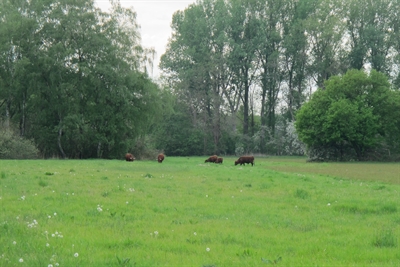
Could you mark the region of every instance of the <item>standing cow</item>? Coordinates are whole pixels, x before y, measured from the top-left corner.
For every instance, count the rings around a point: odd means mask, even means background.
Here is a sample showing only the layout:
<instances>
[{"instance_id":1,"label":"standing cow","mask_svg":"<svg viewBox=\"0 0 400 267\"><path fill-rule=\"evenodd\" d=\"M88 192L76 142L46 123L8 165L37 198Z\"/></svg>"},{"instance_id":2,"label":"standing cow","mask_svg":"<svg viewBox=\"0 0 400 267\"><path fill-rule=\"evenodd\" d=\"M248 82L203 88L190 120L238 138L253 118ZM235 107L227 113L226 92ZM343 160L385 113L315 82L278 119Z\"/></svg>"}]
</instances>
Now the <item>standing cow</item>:
<instances>
[{"instance_id":1,"label":"standing cow","mask_svg":"<svg viewBox=\"0 0 400 267\"><path fill-rule=\"evenodd\" d=\"M161 163L162 163L165 157L164 154L159 154L157 158L158 162Z\"/></svg>"},{"instance_id":2,"label":"standing cow","mask_svg":"<svg viewBox=\"0 0 400 267\"><path fill-rule=\"evenodd\" d=\"M219 163L222 164L223 162L223 158L222 157L218 157L216 161L215 162L215 163Z\"/></svg>"},{"instance_id":3,"label":"standing cow","mask_svg":"<svg viewBox=\"0 0 400 267\"><path fill-rule=\"evenodd\" d=\"M135 158L132 154L128 153L125 155L126 162L127 161L134 161L135 159Z\"/></svg>"},{"instance_id":4,"label":"standing cow","mask_svg":"<svg viewBox=\"0 0 400 267\"><path fill-rule=\"evenodd\" d=\"M242 156L237 160L235 162L235 166L239 164L241 165L245 165L247 162L247 164L251 163L253 167L254 163L255 165L254 160L254 156Z\"/></svg>"},{"instance_id":5,"label":"standing cow","mask_svg":"<svg viewBox=\"0 0 400 267\"><path fill-rule=\"evenodd\" d=\"M215 163L218 157L216 156L218 155L212 155L214 156L210 156L207 160L206 158L205 163L210 162L211 162Z\"/></svg>"}]
</instances>

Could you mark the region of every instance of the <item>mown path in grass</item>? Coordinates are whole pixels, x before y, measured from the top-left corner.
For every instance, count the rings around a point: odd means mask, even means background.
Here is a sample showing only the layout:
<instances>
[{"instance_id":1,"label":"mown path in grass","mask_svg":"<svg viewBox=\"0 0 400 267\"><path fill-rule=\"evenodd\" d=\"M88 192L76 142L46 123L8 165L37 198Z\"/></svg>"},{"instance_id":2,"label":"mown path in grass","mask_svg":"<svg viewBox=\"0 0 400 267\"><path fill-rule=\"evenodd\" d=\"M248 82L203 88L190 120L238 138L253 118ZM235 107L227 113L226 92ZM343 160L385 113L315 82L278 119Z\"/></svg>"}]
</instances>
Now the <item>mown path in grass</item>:
<instances>
[{"instance_id":1,"label":"mown path in grass","mask_svg":"<svg viewBox=\"0 0 400 267\"><path fill-rule=\"evenodd\" d=\"M306 157L270 157L266 159L266 163L269 165L268 168L279 171L285 172L309 174L319 174L334 177L364 181L379 181L394 184L400 184L400 163L388 163L366 162L347 162L343 163L339 162L319 163L306 162Z\"/></svg>"}]
</instances>

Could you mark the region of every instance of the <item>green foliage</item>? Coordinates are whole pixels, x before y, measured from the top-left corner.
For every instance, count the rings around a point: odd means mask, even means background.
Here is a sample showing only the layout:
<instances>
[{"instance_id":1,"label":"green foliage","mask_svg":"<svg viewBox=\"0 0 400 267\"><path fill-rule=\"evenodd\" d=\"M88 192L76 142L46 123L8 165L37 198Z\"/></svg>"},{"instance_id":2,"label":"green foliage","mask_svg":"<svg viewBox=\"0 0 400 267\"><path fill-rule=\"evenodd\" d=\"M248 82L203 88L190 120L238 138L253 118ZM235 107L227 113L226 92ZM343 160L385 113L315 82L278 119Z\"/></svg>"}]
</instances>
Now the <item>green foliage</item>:
<instances>
[{"instance_id":1,"label":"green foliage","mask_svg":"<svg viewBox=\"0 0 400 267\"><path fill-rule=\"evenodd\" d=\"M15 132L11 129L4 128L0 130L0 159L36 159L39 155L39 151L32 140L29 140L20 136Z\"/></svg>"},{"instance_id":2,"label":"green foliage","mask_svg":"<svg viewBox=\"0 0 400 267\"><path fill-rule=\"evenodd\" d=\"M351 69L365 69L372 68L388 75L394 84L399 84L398 64L399 50L399 32L395 25L399 24L395 6L399 5L398 0L365 2L361 0L319 1L312 0L300 1L286 0L278 1L229 1L197 1L185 10L174 14L172 22L173 33L160 65L171 87L175 90L180 101L188 105L192 121L202 121L191 126L213 137L217 150L221 151L220 134L217 122L233 116L241 121L229 120L230 129L249 139L257 139L256 146L246 147L247 143L237 144L238 151L254 151L275 154L303 154L303 149L296 144L293 132L287 135L289 126L315 86L323 88L326 80L335 75L340 75ZM368 153L368 157L379 159L385 158L391 152L400 150L395 133L390 140L385 136L384 141L371 137L376 130L375 126L365 128L365 132L354 132L354 127L346 128L346 123L341 123L330 142L344 138L338 132L348 130L346 137L360 139L366 136L365 146L359 147L355 144L339 144L326 150L319 158L326 158L346 160L363 157L367 150L373 149L375 153ZM363 122L367 125L375 125L380 116L342 101L331 107L332 116L326 127L335 128L340 117L352 118L347 124ZM252 126L251 115L255 106L260 108L260 129ZM308 148L313 153L322 150L322 145ZM376 142L382 143L379 149L375 146ZM283 116L284 121L279 123L279 116ZM357 116L351 116L357 107ZM337 150L347 151L342 153Z\"/></svg>"},{"instance_id":3,"label":"green foliage","mask_svg":"<svg viewBox=\"0 0 400 267\"><path fill-rule=\"evenodd\" d=\"M191 120L189 108L185 103L178 102L174 103L171 103L170 110L164 113L161 121L160 121L155 129L156 148L164 151L166 155L175 156L202 155L212 150L207 147L203 147L205 142L209 144L211 143L210 136L207 136L205 132L193 126L190 122Z\"/></svg>"},{"instance_id":4,"label":"green foliage","mask_svg":"<svg viewBox=\"0 0 400 267\"><path fill-rule=\"evenodd\" d=\"M1 114L20 126L20 130L26 136L34 139L44 157L95 158L118 158L134 145L134 140L139 136L145 134L158 116L158 88L140 67L146 56L146 51L139 46L139 28L136 22L136 14L131 10L122 8L118 1L113 1L111 14L99 12L92 1L39 1L6 1L1 3L0 15L5 23L0 24L0 32L4 33L0 46L0 103L8 103L0 106Z\"/></svg>"},{"instance_id":5,"label":"green foliage","mask_svg":"<svg viewBox=\"0 0 400 267\"><path fill-rule=\"evenodd\" d=\"M400 107L400 103L394 103L391 99L396 98L396 92L390 90L389 83L384 75L373 70L368 76L364 71L352 70L341 76L335 76L326 81L326 90L320 89L314 93L311 100L302 107L297 115L296 127L300 140L307 145L309 156L312 160L344 160L355 159L359 160L378 159L380 155L374 154L374 150L378 149L400 134L400 128L396 128L400 119L388 114L396 108Z\"/></svg>"},{"instance_id":6,"label":"green foliage","mask_svg":"<svg viewBox=\"0 0 400 267\"><path fill-rule=\"evenodd\" d=\"M44 157L80 158L119 158L127 151L137 151L139 158L152 158L157 151L164 150L168 155L234 154L235 150L277 154L302 154L304 150L290 124L315 85L324 88L324 81L351 68L362 69L369 66L389 76L395 88L399 83L399 22L396 8L399 4L397 0L366 2L361 0L320 1L312 0L196 1L185 10L174 13L171 24L173 33L160 65L164 72L164 80L177 99L175 103L170 103L168 98L147 75L146 67L152 57L151 50L141 46L138 22L134 11L122 7L119 1L111 1L111 13L105 13L96 8L95 1L54 0L14 1L0 1L0 117L18 126L21 135L33 140ZM335 99L321 128L333 135L322 135L321 140L308 147L309 153L321 160L380 159L400 159L399 93L381 100L378 95L361 101L380 100L366 105L355 105L353 100ZM380 112L370 111L371 104ZM255 117L260 107L259 123ZM384 102L385 108L377 107ZM180 110L174 105L183 105Z\"/></svg>"}]
</instances>

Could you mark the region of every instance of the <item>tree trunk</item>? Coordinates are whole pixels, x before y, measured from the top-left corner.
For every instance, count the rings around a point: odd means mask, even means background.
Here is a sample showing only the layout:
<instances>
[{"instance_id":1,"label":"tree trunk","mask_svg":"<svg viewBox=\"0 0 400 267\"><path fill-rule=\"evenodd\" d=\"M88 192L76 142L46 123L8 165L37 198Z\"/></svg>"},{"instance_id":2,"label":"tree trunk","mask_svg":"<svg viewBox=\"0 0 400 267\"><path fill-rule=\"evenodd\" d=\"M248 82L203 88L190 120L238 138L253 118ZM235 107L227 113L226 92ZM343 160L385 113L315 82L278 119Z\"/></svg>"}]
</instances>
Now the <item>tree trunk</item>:
<instances>
[{"instance_id":1,"label":"tree trunk","mask_svg":"<svg viewBox=\"0 0 400 267\"><path fill-rule=\"evenodd\" d=\"M58 146L61 154L64 159L66 158L66 155L62 147L61 141L62 131L62 127L59 128L58 137Z\"/></svg>"},{"instance_id":2,"label":"tree trunk","mask_svg":"<svg viewBox=\"0 0 400 267\"><path fill-rule=\"evenodd\" d=\"M25 111L26 97L24 92L23 94L22 111L20 123L20 135L23 136L24 136L25 132Z\"/></svg>"},{"instance_id":3,"label":"tree trunk","mask_svg":"<svg viewBox=\"0 0 400 267\"><path fill-rule=\"evenodd\" d=\"M249 129L249 87L248 74L248 70L246 67L245 71L244 80L244 97L243 101L244 107L244 112L243 129L243 133L244 135L248 135Z\"/></svg>"},{"instance_id":4,"label":"tree trunk","mask_svg":"<svg viewBox=\"0 0 400 267\"><path fill-rule=\"evenodd\" d=\"M101 158L102 155L101 150L101 142L98 142L97 151L97 158Z\"/></svg>"}]
</instances>

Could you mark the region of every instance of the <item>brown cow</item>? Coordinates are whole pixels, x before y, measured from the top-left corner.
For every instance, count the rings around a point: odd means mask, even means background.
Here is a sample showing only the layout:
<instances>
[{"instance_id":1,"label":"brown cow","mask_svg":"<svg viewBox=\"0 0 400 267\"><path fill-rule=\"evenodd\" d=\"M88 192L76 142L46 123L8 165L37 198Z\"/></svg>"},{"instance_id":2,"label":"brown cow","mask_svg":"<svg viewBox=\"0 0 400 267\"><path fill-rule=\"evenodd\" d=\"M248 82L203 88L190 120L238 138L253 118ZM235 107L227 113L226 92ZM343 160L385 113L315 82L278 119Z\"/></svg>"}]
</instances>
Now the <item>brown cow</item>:
<instances>
[{"instance_id":1,"label":"brown cow","mask_svg":"<svg viewBox=\"0 0 400 267\"><path fill-rule=\"evenodd\" d=\"M159 163L162 163L165 157L164 154L159 154L157 159Z\"/></svg>"},{"instance_id":2,"label":"brown cow","mask_svg":"<svg viewBox=\"0 0 400 267\"><path fill-rule=\"evenodd\" d=\"M127 161L134 161L135 159L135 158L132 154L128 153L125 155L126 162Z\"/></svg>"},{"instance_id":3,"label":"brown cow","mask_svg":"<svg viewBox=\"0 0 400 267\"><path fill-rule=\"evenodd\" d=\"M223 158L222 157L218 157L216 161L214 162L217 163L221 163L222 165L223 161Z\"/></svg>"},{"instance_id":4,"label":"brown cow","mask_svg":"<svg viewBox=\"0 0 400 267\"><path fill-rule=\"evenodd\" d=\"M208 162L214 162L215 163L218 157L216 156L218 155L212 155L214 156L210 156L207 160L206 158L205 163Z\"/></svg>"},{"instance_id":5,"label":"brown cow","mask_svg":"<svg viewBox=\"0 0 400 267\"><path fill-rule=\"evenodd\" d=\"M235 167L238 164L243 165L251 163L253 167L254 163L255 165L254 160L254 156L242 156L237 160L235 162Z\"/></svg>"}]
</instances>

